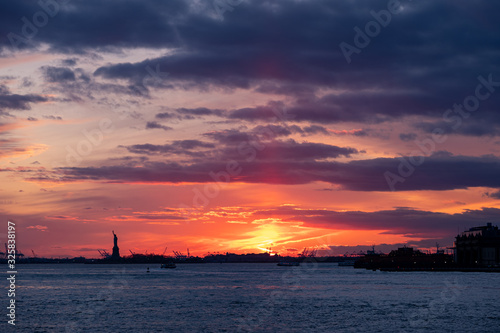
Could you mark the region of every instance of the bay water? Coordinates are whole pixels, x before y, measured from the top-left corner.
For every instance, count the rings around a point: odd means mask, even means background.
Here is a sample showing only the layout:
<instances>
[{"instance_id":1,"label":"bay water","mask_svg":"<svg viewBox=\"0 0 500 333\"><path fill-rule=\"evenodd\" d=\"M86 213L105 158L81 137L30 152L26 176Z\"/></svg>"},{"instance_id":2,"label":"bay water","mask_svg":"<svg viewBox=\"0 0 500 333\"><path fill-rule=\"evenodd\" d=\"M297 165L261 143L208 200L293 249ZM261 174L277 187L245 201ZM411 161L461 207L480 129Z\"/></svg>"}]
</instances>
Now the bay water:
<instances>
[{"instance_id":1,"label":"bay water","mask_svg":"<svg viewBox=\"0 0 500 333\"><path fill-rule=\"evenodd\" d=\"M7 289L4 298L4 323L0 323L0 331L35 332L279 332L500 332L500 273L425 272L384 272L341 267L334 263L305 262L298 267L280 267L275 264L178 264L176 269L160 269L159 265L142 265L28 264L18 266L16 285L16 327L7 324Z\"/></svg>"}]
</instances>

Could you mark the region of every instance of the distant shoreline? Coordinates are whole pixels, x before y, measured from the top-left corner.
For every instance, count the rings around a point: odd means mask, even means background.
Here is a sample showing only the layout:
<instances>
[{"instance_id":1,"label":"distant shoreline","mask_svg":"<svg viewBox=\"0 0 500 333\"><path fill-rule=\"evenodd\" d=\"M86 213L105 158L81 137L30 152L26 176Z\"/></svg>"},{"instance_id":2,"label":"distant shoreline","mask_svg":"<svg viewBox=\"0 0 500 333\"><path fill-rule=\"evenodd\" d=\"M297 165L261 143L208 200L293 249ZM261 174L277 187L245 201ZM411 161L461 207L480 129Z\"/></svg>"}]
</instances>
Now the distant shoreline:
<instances>
[{"instance_id":1,"label":"distant shoreline","mask_svg":"<svg viewBox=\"0 0 500 333\"><path fill-rule=\"evenodd\" d=\"M372 268L356 268L333 265L336 267L341 267L344 269L359 269L384 272L457 272L472 273L476 272L495 273L500 273L500 267L422 267L414 268L404 267L396 268L398 267ZM92 266L97 265L152 265L150 266L160 265L160 263L148 263L126 262L96 262L90 263L76 262L72 262L65 260L51 259L51 262L25 262L20 265L39 265L56 264L60 265L65 264L86 265L87 264ZM266 264L275 265L275 262L179 262L175 264L185 265L198 264ZM318 260L313 263L322 264L338 264L338 262L326 261L320 261Z\"/></svg>"}]
</instances>

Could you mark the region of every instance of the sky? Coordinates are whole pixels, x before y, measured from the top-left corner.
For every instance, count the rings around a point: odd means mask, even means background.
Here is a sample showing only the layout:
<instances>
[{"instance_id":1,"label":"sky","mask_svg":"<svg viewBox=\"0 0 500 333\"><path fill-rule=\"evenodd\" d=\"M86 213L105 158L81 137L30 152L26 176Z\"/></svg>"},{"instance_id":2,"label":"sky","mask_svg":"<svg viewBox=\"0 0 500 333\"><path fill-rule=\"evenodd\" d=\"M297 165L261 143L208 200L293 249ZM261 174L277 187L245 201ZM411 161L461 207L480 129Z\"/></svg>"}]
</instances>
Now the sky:
<instances>
[{"instance_id":1,"label":"sky","mask_svg":"<svg viewBox=\"0 0 500 333\"><path fill-rule=\"evenodd\" d=\"M470 227L500 222L500 39L499 2L479 1L256 0L172 1L116 0L19 0L0 2L0 212L2 244L7 240L7 221L16 222L17 248L26 255L57 257L99 257L98 248L111 252L114 231L117 235L121 254L187 252L200 256L215 252L254 253L272 250L283 255L297 255L303 248L316 249L320 255L352 254L372 248L385 252L403 245L434 251L436 245L451 247L456 234Z\"/></svg>"}]
</instances>

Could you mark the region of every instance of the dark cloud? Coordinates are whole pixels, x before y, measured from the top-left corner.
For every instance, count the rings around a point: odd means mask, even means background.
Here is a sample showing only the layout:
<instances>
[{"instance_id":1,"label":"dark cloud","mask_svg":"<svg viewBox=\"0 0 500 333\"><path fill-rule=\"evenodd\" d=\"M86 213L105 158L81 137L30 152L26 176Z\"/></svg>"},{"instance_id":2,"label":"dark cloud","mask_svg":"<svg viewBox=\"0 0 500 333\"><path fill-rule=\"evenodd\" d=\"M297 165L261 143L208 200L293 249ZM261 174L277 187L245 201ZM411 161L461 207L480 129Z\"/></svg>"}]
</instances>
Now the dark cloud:
<instances>
[{"instance_id":1,"label":"dark cloud","mask_svg":"<svg viewBox=\"0 0 500 333\"><path fill-rule=\"evenodd\" d=\"M69 66L71 67L76 65L78 61L78 59L76 58L70 58L62 60L61 59L61 63L65 66Z\"/></svg>"},{"instance_id":2,"label":"dark cloud","mask_svg":"<svg viewBox=\"0 0 500 333\"><path fill-rule=\"evenodd\" d=\"M138 154L155 155L162 155L166 157L170 155L186 155L197 157L216 156L218 160L224 161L231 160L243 160L248 157L245 153L252 143L259 151L254 158L260 160L273 161L302 160L318 160L330 158L337 158L341 156L348 157L359 152L356 149L340 147L318 143L308 143L310 142L299 143L293 140L281 141L273 141L258 143L255 141L246 141L237 136L235 141L231 134L225 133L225 137L220 133L215 137L223 146L216 146L212 143L203 142L198 140L189 140L175 141L170 144L159 145L145 144L126 146L125 148L130 152ZM240 147L242 142L250 144L243 149ZM210 149L210 150L192 152L193 149ZM243 134L239 133L242 137L251 138Z\"/></svg>"},{"instance_id":3,"label":"dark cloud","mask_svg":"<svg viewBox=\"0 0 500 333\"><path fill-rule=\"evenodd\" d=\"M167 112L163 112L161 113L157 113L155 117L159 119L170 119L176 117L174 114Z\"/></svg>"},{"instance_id":4,"label":"dark cloud","mask_svg":"<svg viewBox=\"0 0 500 333\"><path fill-rule=\"evenodd\" d=\"M396 91L365 92L367 91L359 91L341 94L334 94L323 96L319 98L313 96L297 100L294 104L289 105L286 110L292 121L306 121L322 123L331 123L351 121L356 122L361 120L366 123L378 123L411 115L441 116L446 109L432 105L433 98L422 93L404 93ZM249 108L234 110L229 113L230 118L250 121L274 119L280 103L276 101L265 105Z\"/></svg>"},{"instance_id":5,"label":"dark cloud","mask_svg":"<svg viewBox=\"0 0 500 333\"><path fill-rule=\"evenodd\" d=\"M62 120L62 117L58 116L50 115L44 115L43 117L44 119L57 120Z\"/></svg>"},{"instance_id":6,"label":"dark cloud","mask_svg":"<svg viewBox=\"0 0 500 333\"><path fill-rule=\"evenodd\" d=\"M279 125L267 124L269 125L259 125L253 128L250 133L251 134L264 136L268 139L284 136L289 136L293 133L303 133L303 131L300 127L295 125L291 126L287 126Z\"/></svg>"},{"instance_id":7,"label":"dark cloud","mask_svg":"<svg viewBox=\"0 0 500 333\"><path fill-rule=\"evenodd\" d=\"M322 160L330 158L349 157L354 154L358 154L358 150L353 148L345 147L341 147L319 143L305 142L300 143L290 139L285 141L278 141L262 142L258 143L252 140L247 145L243 145L244 149L240 144L237 148L231 147L222 150L222 154L221 158L224 160L240 160L244 157L248 159L250 155L243 153L246 150L253 146L258 151L255 155L255 159L266 161L273 161L281 162L291 160L301 161L316 160Z\"/></svg>"},{"instance_id":8,"label":"dark cloud","mask_svg":"<svg viewBox=\"0 0 500 333\"><path fill-rule=\"evenodd\" d=\"M209 161L203 160L190 163L177 163L147 162L141 167L132 167L114 166L79 168L63 168L65 180L93 180L127 182L163 182L167 183L190 182L213 182L208 173L226 170L228 161L236 161L242 172L236 176L239 182L252 183L285 184L304 184L320 181L340 186L343 190L362 191L390 191L391 189L385 175L388 171L396 175L404 175L401 182L396 183L395 189L401 191L426 190L442 190L465 189L473 187L481 187L500 188L500 160L494 156L472 157L442 155L438 154L424 158L423 163L411 172L403 165L408 165L409 157L391 158L381 158L343 162L326 161L321 159L351 154L348 148L341 148L333 146L279 142L257 153L253 159L241 154L236 150L222 149L223 157ZM139 146L134 148L143 153L148 153L162 147ZM41 179L50 179L51 174L40 175ZM422 157L415 157L414 160L422 160Z\"/></svg>"},{"instance_id":9,"label":"dark cloud","mask_svg":"<svg viewBox=\"0 0 500 333\"><path fill-rule=\"evenodd\" d=\"M329 135L331 134L328 129L322 126L316 125L301 127L297 125L277 125L269 124L267 125L259 125L255 127L251 130L251 133L265 135L269 137L288 136L294 134L299 134L302 136L317 135L315 134Z\"/></svg>"},{"instance_id":10,"label":"dark cloud","mask_svg":"<svg viewBox=\"0 0 500 333\"><path fill-rule=\"evenodd\" d=\"M282 125L269 124L265 125L258 125L249 130L230 129L226 130L208 132L203 134L204 136L228 145L231 144L235 145L243 142L264 141L273 140L280 137L286 137L295 134L299 134L302 136L306 136L318 134L330 135L329 131L324 127L316 125L302 127L295 125Z\"/></svg>"},{"instance_id":11,"label":"dark cloud","mask_svg":"<svg viewBox=\"0 0 500 333\"><path fill-rule=\"evenodd\" d=\"M495 136L500 135L500 124L498 123L488 115L482 119L473 118L457 120L452 122L438 121L432 122L428 121L415 123L414 127L422 130L427 133L431 133L437 129L444 134L450 134L481 137L482 136ZM454 119L460 119L459 117Z\"/></svg>"},{"instance_id":12,"label":"dark cloud","mask_svg":"<svg viewBox=\"0 0 500 333\"><path fill-rule=\"evenodd\" d=\"M386 191L390 189L386 176L387 172L392 172L392 176L401 177L399 182L394 186L396 190L404 191L421 190L441 190L464 189L471 187L500 187L500 179L494 175L500 171L500 161L497 157L491 156L476 157L454 156L448 153L437 152L431 156L412 157L412 161L423 163L418 166L413 166L409 157L389 158L378 158L370 160L362 160L352 161L337 167L339 172L330 174L323 179L328 182L342 184L345 189L365 191Z\"/></svg>"},{"instance_id":13,"label":"dark cloud","mask_svg":"<svg viewBox=\"0 0 500 333\"><path fill-rule=\"evenodd\" d=\"M33 81L29 78L28 77L24 77L21 84L21 87L28 88L33 86L34 85Z\"/></svg>"},{"instance_id":14,"label":"dark cloud","mask_svg":"<svg viewBox=\"0 0 500 333\"><path fill-rule=\"evenodd\" d=\"M223 110L203 108L178 108L170 112L163 112L156 114L155 118L162 119L180 119L178 120L187 119L187 120L201 118L205 116L218 116L218 117L222 116L224 112Z\"/></svg>"},{"instance_id":15,"label":"dark cloud","mask_svg":"<svg viewBox=\"0 0 500 333\"><path fill-rule=\"evenodd\" d=\"M173 128L166 126L162 125L159 123L155 121L151 121L146 123L146 129L159 129L168 130L172 130Z\"/></svg>"},{"instance_id":16,"label":"dark cloud","mask_svg":"<svg viewBox=\"0 0 500 333\"><path fill-rule=\"evenodd\" d=\"M160 145L146 144L140 144L129 146L119 146L126 148L129 152L137 154L152 155L162 155L166 156L171 155L182 155L197 156L201 157L206 155L202 152L192 150L207 148L214 148L215 144L200 141L198 140L179 140L173 142L169 144Z\"/></svg>"},{"instance_id":17,"label":"dark cloud","mask_svg":"<svg viewBox=\"0 0 500 333\"><path fill-rule=\"evenodd\" d=\"M67 81L75 81L75 74L71 69L63 67L61 67L45 66L41 68L44 74L45 80L48 82L54 82L63 83Z\"/></svg>"},{"instance_id":18,"label":"dark cloud","mask_svg":"<svg viewBox=\"0 0 500 333\"><path fill-rule=\"evenodd\" d=\"M224 111L218 109L198 108L191 109L187 108L179 108L175 110L176 112L182 115L201 116L209 116L211 115L220 116L222 115Z\"/></svg>"},{"instance_id":19,"label":"dark cloud","mask_svg":"<svg viewBox=\"0 0 500 333\"><path fill-rule=\"evenodd\" d=\"M417 134L415 133L400 133L399 136L400 140L407 142L415 140L417 138Z\"/></svg>"},{"instance_id":20,"label":"dark cloud","mask_svg":"<svg viewBox=\"0 0 500 333\"><path fill-rule=\"evenodd\" d=\"M308 96L312 95L317 91L317 87L305 84L295 83L291 83L279 84L275 82L266 82L259 85L255 90L260 93L293 96Z\"/></svg>"},{"instance_id":21,"label":"dark cloud","mask_svg":"<svg viewBox=\"0 0 500 333\"><path fill-rule=\"evenodd\" d=\"M259 125L247 131L243 131L235 129L209 132L203 134L204 136L216 141L226 146L215 153L223 160L240 160L245 155L247 159L251 155L258 159L269 160L281 160L296 159L300 160L317 159L336 158L342 156L349 157L353 154L359 153L357 149L346 147L341 147L319 143L305 142L299 143L292 139L284 141L275 140L280 137L285 137L297 133L304 135L325 131L327 130L319 126L315 127L313 126L302 128L296 125L286 126L269 124L267 125ZM255 154L249 153L249 150L254 150Z\"/></svg>"},{"instance_id":22,"label":"dark cloud","mask_svg":"<svg viewBox=\"0 0 500 333\"><path fill-rule=\"evenodd\" d=\"M338 136L345 136L350 135L360 137L372 136L375 137L383 138L386 136L382 134L370 129L353 129L351 130L327 130L329 133L334 134Z\"/></svg>"},{"instance_id":23,"label":"dark cloud","mask_svg":"<svg viewBox=\"0 0 500 333\"><path fill-rule=\"evenodd\" d=\"M317 125L313 125L311 126L307 126L303 128L304 133L311 134L317 134L330 135L330 134L326 128L322 126Z\"/></svg>"},{"instance_id":24,"label":"dark cloud","mask_svg":"<svg viewBox=\"0 0 500 333\"><path fill-rule=\"evenodd\" d=\"M215 146L214 144L200 141L198 140L181 140L177 141L173 141L172 145L181 149L184 149L189 150L199 148L214 148Z\"/></svg>"},{"instance_id":25,"label":"dark cloud","mask_svg":"<svg viewBox=\"0 0 500 333\"><path fill-rule=\"evenodd\" d=\"M490 193L490 192L485 193L486 196L492 198L496 199L500 199L500 191L497 191L495 192Z\"/></svg>"},{"instance_id":26,"label":"dark cloud","mask_svg":"<svg viewBox=\"0 0 500 333\"><path fill-rule=\"evenodd\" d=\"M213 140L218 141L225 144L238 144L242 142L247 142L252 140L252 134L242 131L235 129L229 129L227 130L207 132L202 135Z\"/></svg>"},{"instance_id":27,"label":"dark cloud","mask_svg":"<svg viewBox=\"0 0 500 333\"><path fill-rule=\"evenodd\" d=\"M479 210L465 210L461 213L451 214L417 210L409 208L400 208L389 210L369 212L357 211L341 211L323 210L301 209L297 207L281 207L273 209L258 211L252 214L257 217L264 216L280 217L286 221L297 221L304 222L306 226L327 228L341 230L391 230L382 233L391 234L398 234L413 237L425 237L432 238L448 236L450 241L457 233L457 229L462 230L466 228L482 225L492 221L498 221L500 217L500 209L494 208L483 208Z\"/></svg>"},{"instance_id":28,"label":"dark cloud","mask_svg":"<svg viewBox=\"0 0 500 333\"><path fill-rule=\"evenodd\" d=\"M30 121L38 121L38 119L33 117L28 117L27 120Z\"/></svg>"},{"instance_id":29,"label":"dark cloud","mask_svg":"<svg viewBox=\"0 0 500 333\"><path fill-rule=\"evenodd\" d=\"M252 89L264 93L292 96L297 100L287 103L295 120L328 123L348 121L375 123L412 115L439 117L455 103L462 103L465 97L474 93L478 75L486 77L491 73L495 82L500 81L498 53L500 24L495 15L500 9L500 4L485 0L472 3L463 0L450 3L405 2L403 11L392 16L390 24L358 53L352 55L352 63L348 65L339 46L341 42L353 43L355 25L363 28L365 23L374 19L369 12L387 8L387 0L328 1L323 0L301 1L276 1L271 8L266 0L240 3L237 10L226 13L223 23L218 19L212 3L181 1L155 2L129 1L125 4L112 0L105 3L96 0L60 5L59 12L23 47L35 47L39 44L45 43L54 51L78 54L99 51L118 52L126 48L176 49L166 55L137 62L108 64L95 69L94 76L114 81L118 79L128 80L128 86L121 88L111 83L107 90L146 98L151 82L144 85L144 78L149 76L148 68L170 74L156 86L167 89ZM5 5L0 16L0 47L9 48L8 33L21 34L22 24L21 17L30 17L41 8L36 2L22 0ZM498 112L499 94L495 93L481 104L481 113L478 117L487 121L476 128L463 128L470 133L491 133L491 128L482 129L489 124L500 124ZM234 110L228 114L233 119L250 120L268 120L276 116L265 105ZM221 115L220 110L206 113L200 109L186 109L184 116ZM57 78L72 79L67 68ZM67 58L65 64L72 67L74 58Z\"/></svg>"},{"instance_id":30,"label":"dark cloud","mask_svg":"<svg viewBox=\"0 0 500 333\"><path fill-rule=\"evenodd\" d=\"M354 26L360 26L372 19L369 11L385 8L387 3L383 1L358 1L353 2L301 1L277 2L272 12L263 0L242 4L240 10L230 13L222 25L208 17L196 19L196 24L180 25L178 31L183 37L185 51L136 63L111 64L97 69L95 75L110 79L127 79L133 82L144 76L144 68L157 66L170 73L170 88L201 89L217 86L232 88L255 89L259 92L292 96L297 100L287 103L287 108L294 121L309 121L319 123L354 122L377 123L414 115L442 118L445 111L455 103L463 103L464 98L474 93L480 75L486 78L491 72L494 82L500 81L498 61L493 55L498 51L498 35L492 32L500 30L500 25L491 13L498 5L483 1L473 5L461 0L458 5L417 3L404 3L405 10L392 18L391 24L364 49L354 56L355 62L348 66L338 46L342 40L353 44ZM485 122L464 126L461 132L467 135L488 135L498 132L494 124L500 124L500 117L496 111L500 103L497 92L481 104L481 112L476 115ZM268 121L276 117L272 103L255 107L242 108L226 112L230 119ZM342 91L332 94L318 94L319 89L336 89ZM259 17L263 25L254 25L253 17ZM461 31L467 36L466 41L456 37ZM448 29L440 29L442 21L447 21ZM267 29L268 22L273 22L273 29ZM444 39L447 48L439 47ZM237 45L245 45L244 51ZM193 17L186 15L187 22Z\"/></svg>"},{"instance_id":31,"label":"dark cloud","mask_svg":"<svg viewBox=\"0 0 500 333\"><path fill-rule=\"evenodd\" d=\"M4 85L0 85L0 115L3 110L9 109L14 110L31 110L30 103L39 103L48 101L48 99L42 96L33 94L23 95L14 94L10 93L9 89Z\"/></svg>"},{"instance_id":32,"label":"dark cloud","mask_svg":"<svg viewBox=\"0 0 500 333\"><path fill-rule=\"evenodd\" d=\"M9 39L14 39L14 45L19 49L36 47L44 43L48 44L51 49L63 52L82 53L89 49L109 49L125 47L170 47L178 45L178 37L175 26L172 26L173 17L186 14L189 6L185 1L173 0L166 2L144 2L136 0L129 1L125 4L117 0L111 0L104 3L96 0L64 4L60 4L53 15L49 16L49 22L42 27L36 28L36 32L28 36L23 35L23 24L22 17L26 17L32 22L33 14L43 10L37 2L26 0L21 0L2 5L0 17L0 48L11 49L13 45Z\"/></svg>"}]
</instances>

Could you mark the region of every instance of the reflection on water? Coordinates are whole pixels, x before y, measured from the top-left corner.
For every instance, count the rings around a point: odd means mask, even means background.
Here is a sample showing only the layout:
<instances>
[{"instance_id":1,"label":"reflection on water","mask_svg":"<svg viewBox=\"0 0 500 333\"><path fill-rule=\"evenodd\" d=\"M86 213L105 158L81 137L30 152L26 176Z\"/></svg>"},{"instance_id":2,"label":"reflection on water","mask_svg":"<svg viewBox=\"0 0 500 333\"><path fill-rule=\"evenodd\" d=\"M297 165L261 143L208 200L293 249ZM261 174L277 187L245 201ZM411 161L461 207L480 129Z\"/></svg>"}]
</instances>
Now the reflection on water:
<instances>
[{"instance_id":1,"label":"reflection on water","mask_svg":"<svg viewBox=\"0 0 500 333\"><path fill-rule=\"evenodd\" d=\"M500 324L500 309L498 305L500 274L447 272L385 272L361 270L324 263L303 265L298 267L279 267L273 264L179 264L176 269L164 270L148 265L19 265L19 287L17 297L17 329L22 332L335 332L432 332L469 331L496 332Z\"/></svg>"}]
</instances>

